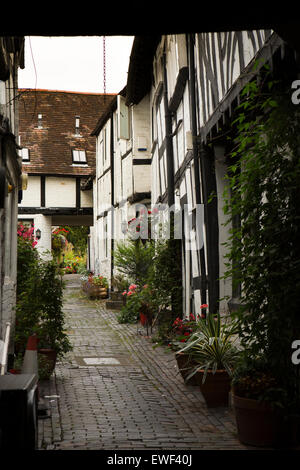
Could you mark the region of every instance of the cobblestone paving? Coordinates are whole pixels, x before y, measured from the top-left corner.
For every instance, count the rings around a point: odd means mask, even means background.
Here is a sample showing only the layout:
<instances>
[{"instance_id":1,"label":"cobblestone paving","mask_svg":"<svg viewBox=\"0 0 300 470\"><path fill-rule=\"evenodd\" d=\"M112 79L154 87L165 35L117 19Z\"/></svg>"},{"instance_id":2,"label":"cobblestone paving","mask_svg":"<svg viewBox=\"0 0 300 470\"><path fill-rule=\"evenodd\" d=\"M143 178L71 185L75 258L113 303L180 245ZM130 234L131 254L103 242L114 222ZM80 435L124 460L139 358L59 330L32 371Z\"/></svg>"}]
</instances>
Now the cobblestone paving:
<instances>
[{"instance_id":1,"label":"cobblestone paving","mask_svg":"<svg viewBox=\"0 0 300 470\"><path fill-rule=\"evenodd\" d=\"M145 336L145 331L139 332L136 325L124 325L117 322L115 312L106 310L104 301L90 301L81 293L78 276L66 276L67 282L64 299L64 308L68 333L74 348L62 361L57 363L55 373L50 380L41 384L40 392L50 410L50 418L39 419L39 448L49 450L110 450L114 449L137 450L153 449L158 450L183 450L204 449L208 450L239 449L247 449L237 440L235 422L231 410L227 408L207 409L198 387L185 385L177 370L174 354L161 347L154 348L151 340ZM117 364L111 364L112 359Z\"/></svg>"}]
</instances>

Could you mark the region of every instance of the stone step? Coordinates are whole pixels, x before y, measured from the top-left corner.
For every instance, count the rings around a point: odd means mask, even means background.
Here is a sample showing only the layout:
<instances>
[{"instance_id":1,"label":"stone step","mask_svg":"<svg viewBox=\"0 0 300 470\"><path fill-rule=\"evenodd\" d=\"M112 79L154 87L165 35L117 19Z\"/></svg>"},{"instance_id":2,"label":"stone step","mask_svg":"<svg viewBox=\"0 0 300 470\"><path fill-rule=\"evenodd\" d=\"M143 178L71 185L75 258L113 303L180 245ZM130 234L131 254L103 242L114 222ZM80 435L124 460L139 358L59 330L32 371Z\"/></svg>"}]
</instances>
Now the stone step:
<instances>
[{"instance_id":1,"label":"stone step","mask_svg":"<svg viewBox=\"0 0 300 470\"><path fill-rule=\"evenodd\" d=\"M113 300L109 300L107 301L106 302L106 308L112 310L121 310L121 309L123 305L123 301Z\"/></svg>"}]
</instances>

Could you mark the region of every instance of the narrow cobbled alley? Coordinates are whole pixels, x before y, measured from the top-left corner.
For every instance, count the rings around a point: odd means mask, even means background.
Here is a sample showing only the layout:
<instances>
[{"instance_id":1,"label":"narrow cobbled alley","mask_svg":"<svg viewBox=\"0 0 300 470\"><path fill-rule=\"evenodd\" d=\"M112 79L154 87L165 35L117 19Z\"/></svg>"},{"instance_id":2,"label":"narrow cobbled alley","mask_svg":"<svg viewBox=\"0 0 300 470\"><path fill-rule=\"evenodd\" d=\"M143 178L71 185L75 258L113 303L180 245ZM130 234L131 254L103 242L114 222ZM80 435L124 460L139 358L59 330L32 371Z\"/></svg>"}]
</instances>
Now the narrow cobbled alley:
<instances>
[{"instance_id":1,"label":"narrow cobbled alley","mask_svg":"<svg viewBox=\"0 0 300 470\"><path fill-rule=\"evenodd\" d=\"M138 450L153 449L161 450L198 449L217 450L228 449L246 449L237 439L234 418L230 409L207 409L198 387L185 385L181 377L177 373L177 368L173 354L160 347L156 347L143 331L138 331L137 325L119 324L116 318L116 313L105 308L105 301L91 301L81 292L79 275L67 275L64 296L64 310L66 314L66 327L74 349L58 362L54 373L49 381L40 384L40 393L48 409L48 417L39 419L39 448L47 450L128 450Z\"/></svg>"}]
</instances>

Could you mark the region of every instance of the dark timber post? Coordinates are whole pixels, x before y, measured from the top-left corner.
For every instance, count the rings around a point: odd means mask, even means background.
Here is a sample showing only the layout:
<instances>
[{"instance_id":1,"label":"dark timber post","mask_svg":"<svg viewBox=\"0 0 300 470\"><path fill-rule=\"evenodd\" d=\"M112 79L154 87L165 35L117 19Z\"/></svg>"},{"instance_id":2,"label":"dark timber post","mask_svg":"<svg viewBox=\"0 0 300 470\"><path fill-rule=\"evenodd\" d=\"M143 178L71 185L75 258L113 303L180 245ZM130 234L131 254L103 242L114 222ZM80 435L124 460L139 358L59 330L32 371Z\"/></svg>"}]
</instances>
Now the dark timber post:
<instances>
[{"instance_id":1,"label":"dark timber post","mask_svg":"<svg viewBox=\"0 0 300 470\"><path fill-rule=\"evenodd\" d=\"M199 155L199 145L197 135L197 124L195 90L195 74L194 51L194 35L190 33L187 37L188 41L188 52L189 74L189 85L190 103L191 123L191 127L193 142L193 151L194 171L195 189L196 203L197 205L202 203L200 180ZM200 287L201 297L201 303L206 304L207 300L206 292L207 288L206 269L204 246L199 250L200 262L201 283Z\"/></svg>"}]
</instances>

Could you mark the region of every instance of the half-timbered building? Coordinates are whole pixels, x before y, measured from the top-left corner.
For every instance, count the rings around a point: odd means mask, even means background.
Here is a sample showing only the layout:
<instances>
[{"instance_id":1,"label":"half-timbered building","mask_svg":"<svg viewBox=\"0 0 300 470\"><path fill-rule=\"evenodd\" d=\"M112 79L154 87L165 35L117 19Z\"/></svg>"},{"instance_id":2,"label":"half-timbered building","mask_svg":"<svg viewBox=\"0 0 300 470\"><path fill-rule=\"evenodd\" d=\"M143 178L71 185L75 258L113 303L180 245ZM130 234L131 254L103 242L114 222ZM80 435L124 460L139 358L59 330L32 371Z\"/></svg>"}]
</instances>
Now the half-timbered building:
<instances>
[{"instance_id":1,"label":"half-timbered building","mask_svg":"<svg viewBox=\"0 0 300 470\"><path fill-rule=\"evenodd\" d=\"M41 235L37 245L39 252L45 256L51 255L51 240L52 226L65 225L93 226L93 180L95 173L95 139L90 135L99 118L114 97L109 94L82 93L46 90L33 90L21 89L19 93L19 105L20 121L19 138L20 152L22 159L23 171L28 174L28 185L27 190L23 192L19 207L19 220L35 225L35 234L38 229Z\"/></svg>"},{"instance_id":2,"label":"half-timbered building","mask_svg":"<svg viewBox=\"0 0 300 470\"><path fill-rule=\"evenodd\" d=\"M267 62L276 76L293 79L297 78L296 52L275 33L269 30L251 31L219 32L179 35L135 37L132 50L127 83L126 104L130 107L136 107L142 100L149 99L151 147L151 204L165 203L188 209L183 227L182 248L182 283L184 294L183 310L187 316L192 311L199 313L200 304L207 304L211 312L232 310L239 301L239 287L233 289L231 280L222 278L225 270L224 244L228 239L228 227L224 226L223 200L224 178L227 171L229 150L225 132L230 128L235 109L239 103L241 91L246 83L254 78L259 79L261 68ZM201 209L200 217L196 217L199 205Z\"/></svg>"},{"instance_id":3,"label":"half-timbered building","mask_svg":"<svg viewBox=\"0 0 300 470\"><path fill-rule=\"evenodd\" d=\"M150 167L151 161L150 121L149 106L149 97L145 96L138 105L128 108L125 102L126 90L124 89L114 98L108 110L99 120L92 134L96 137L96 177L94 181L94 216L93 239L94 265L91 269L97 273L106 276L110 283L116 272L114 265L113 250L117 243L124 240L126 236L128 220L136 216L136 204L142 204L148 207L151 203L151 195L150 191L151 181Z\"/></svg>"},{"instance_id":4,"label":"half-timbered building","mask_svg":"<svg viewBox=\"0 0 300 470\"><path fill-rule=\"evenodd\" d=\"M17 138L18 134L18 102L17 98L18 82L18 68L24 68L24 37L6 37L2 36L0 40L0 340L4 339L6 328L6 322L11 322L11 338L13 338L15 315L16 293L17 259L17 235L18 195L22 185L21 163L18 154ZM9 352L12 352L12 345L9 345Z\"/></svg>"}]
</instances>

